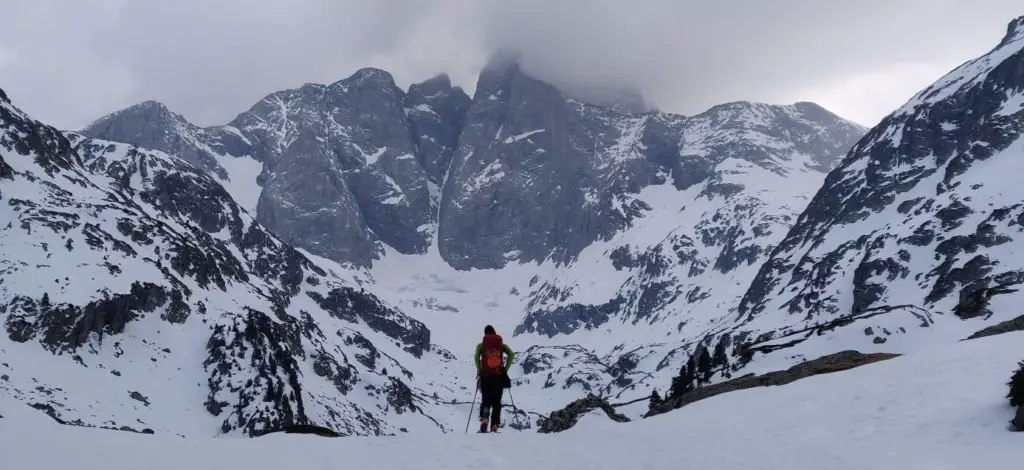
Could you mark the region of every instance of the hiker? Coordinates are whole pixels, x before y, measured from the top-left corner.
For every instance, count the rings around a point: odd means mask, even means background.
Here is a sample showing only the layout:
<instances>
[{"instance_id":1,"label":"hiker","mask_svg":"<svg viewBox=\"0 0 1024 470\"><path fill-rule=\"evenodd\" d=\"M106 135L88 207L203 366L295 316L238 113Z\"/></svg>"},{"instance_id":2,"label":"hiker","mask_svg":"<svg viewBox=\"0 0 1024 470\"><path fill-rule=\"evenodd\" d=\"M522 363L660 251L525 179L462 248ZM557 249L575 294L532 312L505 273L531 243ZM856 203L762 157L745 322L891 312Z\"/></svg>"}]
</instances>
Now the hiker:
<instances>
[{"instance_id":1,"label":"hiker","mask_svg":"<svg viewBox=\"0 0 1024 470\"><path fill-rule=\"evenodd\" d=\"M487 325L484 330L484 336L482 342L477 345L474 358L478 376L478 385L481 396L480 417L480 433L486 433L490 423L490 432L497 432L499 427L503 389L512 387L507 372L515 357L514 353L510 347L504 343L502 338L491 325ZM503 353L507 356L507 360L503 361Z\"/></svg>"}]
</instances>

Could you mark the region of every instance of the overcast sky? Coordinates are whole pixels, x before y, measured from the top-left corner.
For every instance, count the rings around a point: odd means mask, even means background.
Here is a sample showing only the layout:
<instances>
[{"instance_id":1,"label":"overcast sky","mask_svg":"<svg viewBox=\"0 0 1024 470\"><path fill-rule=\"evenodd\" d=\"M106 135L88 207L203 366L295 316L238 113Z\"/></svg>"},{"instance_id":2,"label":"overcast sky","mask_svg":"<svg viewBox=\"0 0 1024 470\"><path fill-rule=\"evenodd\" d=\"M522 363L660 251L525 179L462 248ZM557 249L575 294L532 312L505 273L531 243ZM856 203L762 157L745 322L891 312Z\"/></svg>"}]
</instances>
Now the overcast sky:
<instances>
[{"instance_id":1,"label":"overcast sky","mask_svg":"<svg viewBox=\"0 0 1024 470\"><path fill-rule=\"evenodd\" d=\"M847 118L869 126L955 66L990 49L1002 38L1008 21L1024 14L1021 0L305 0L0 0L0 85L18 106L41 120L63 128L79 128L99 116L146 99L159 100L199 125L223 124L270 92L311 82L331 83L369 65L389 70L402 88L443 71L472 94L479 69L497 46L522 49L526 66L534 76L562 83L635 83L649 100L664 110L692 115L718 103L735 100L787 103L812 100Z\"/></svg>"}]
</instances>

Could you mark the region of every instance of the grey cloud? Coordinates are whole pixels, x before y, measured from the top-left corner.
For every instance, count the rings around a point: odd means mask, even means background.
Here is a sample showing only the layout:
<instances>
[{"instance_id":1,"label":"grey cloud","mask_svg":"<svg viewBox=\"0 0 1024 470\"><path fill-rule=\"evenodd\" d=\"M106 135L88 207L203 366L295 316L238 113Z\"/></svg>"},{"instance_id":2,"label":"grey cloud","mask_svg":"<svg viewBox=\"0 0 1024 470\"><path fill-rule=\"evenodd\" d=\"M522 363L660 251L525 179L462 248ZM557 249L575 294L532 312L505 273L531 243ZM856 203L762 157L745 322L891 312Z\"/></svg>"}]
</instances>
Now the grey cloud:
<instances>
[{"instance_id":1,"label":"grey cloud","mask_svg":"<svg viewBox=\"0 0 1024 470\"><path fill-rule=\"evenodd\" d=\"M308 82L330 83L368 65L390 70L401 87L443 71L472 93L479 68L497 46L521 49L527 70L542 78L573 87L634 83L661 109L693 114L720 102L742 99L782 103L862 74L888 73L906 63L946 70L994 45L1009 20L1024 13L1016 1L896 0L823 1L817 0L735 0L727 2L672 0L260 0L91 0L3 1L5 16L0 28L0 83L21 106L38 117L65 127L78 127L103 114L145 99L160 100L200 125L225 122L268 93ZM901 104L888 93L869 103L835 100L845 108L832 110L848 116L881 114Z\"/></svg>"},{"instance_id":2,"label":"grey cloud","mask_svg":"<svg viewBox=\"0 0 1024 470\"><path fill-rule=\"evenodd\" d=\"M618 1L558 2L557 7L544 0L504 1L489 30L489 44L512 44L527 52L523 58L528 69L551 80L571 84L581 81L634 82L662 108L692 114L718 103L734 100L784 101L804 90L861 73L879 72L900 63L939 64L943 71L994 46L1004 33L1007 22L1024 13L1024 8L1016 1L989 0L974 2L951 0L868 0L830 1L812 0L732 1L727 2L638 0ZM892 109L901 103L888 102L880 109Z\"/></svg>"}]
</instances>

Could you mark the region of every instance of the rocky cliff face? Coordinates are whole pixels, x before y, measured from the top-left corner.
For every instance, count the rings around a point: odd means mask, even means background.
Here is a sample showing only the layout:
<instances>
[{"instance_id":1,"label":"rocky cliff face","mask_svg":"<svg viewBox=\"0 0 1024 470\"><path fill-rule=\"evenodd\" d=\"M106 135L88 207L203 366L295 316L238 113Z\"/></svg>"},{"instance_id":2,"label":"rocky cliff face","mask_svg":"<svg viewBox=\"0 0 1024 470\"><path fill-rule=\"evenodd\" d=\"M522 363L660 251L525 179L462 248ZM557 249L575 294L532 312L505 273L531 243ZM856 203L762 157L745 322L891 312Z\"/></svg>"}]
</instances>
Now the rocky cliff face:
<instances>
[{"instance_id":1,"label":"rocky cliff face","mask_svg":"<svg viewBox=\"0 0 1024 470\"><path fill-rule=\"evenodd\" d=\"M405 97L405 107L414 142L418 150L417 156L430 182L438 188L443 184L460 136L466 116L471 105L471 98L459 89L453 88L448 75L441 75L424 82L411 85ZM440 203L435 196L435 204Z\"/></svg>"},{"instance_id":2,"label":"rocky cliff face","mask_svg":"<svg viewBox=\"0 0 1024 470\"><path fill-rule=\"evenodd\" d=\"M792 152L802 152L823 172L864 130L808 102L786 107L736 103L720 106L692 118L646 110L642 97L633 92L607 97L605 107L575 99L521 71L517 56L499 55L482 71L473 100L442 75L401 91L387 72L367 68L331 85L312 84L272 94L225 126L199 129L152 102L107 116L84 130L84 134L182 154L225 180L235 179L216 164L247 157L262 163L257 187L258 197L240 194L235 199L257 199L256 219L292 244L335 261L368 267L388 248L403 254L425 254L436 233L438 251L447 264L458 269L500 268L511 262L573 262L585 247L619 233L650 209L634 196L645 187L671 181L680 190L714 177L713 167L732 154L784 173ZM742 115L748 111L763 118L765 128L750 128L753 122ZM756 141L767 135L782 146L781 150Z\"/></svg>"},{"instance_id":3,"label":"rocky cliff face","mask_svg":"<svg viewBox=\"0 0 1024 470\"><path fill-rule=\"evenodd\" d=\"M367 68L331 85L309 84L269 95L228 124L201 130L151 101L105 117L81 131L87 136L118 141L183 155L191 163L211 170L223 180L238 178L217 165L217 154L222 164L236 158L250 158L262 163L259 177L243 190L258 192L255 219L290 243L328 259L364 267L379 255L383 243L401 253L423 253L431 240L438 201L436 188L443 178L470 99L443 75L413 87L408 94L399 89L388 72ZM237 194L237 199L253 198L246 194Z\"/></svg>"},{"instance_id":4,"label":"rocky cliff face","mask_svg":"<svg viewBox=\"0 0 1024 470\"><path fill-rule=\"evenodd\" d=\"M625 227L644 208L631 205L616 207L612 200L623 193L637 190L658 180L659 168L667 172L670 168L642 151L646 140L670 153L669 135L658 136L645 126L650 116L623 116L606 109L567 99L558 89L523 74L516 62L495 62L483 71L443 192L439 221L438 247L443 258L456 269L501 267L511 260L568 262L589 244Z\"/></svg>"},{"instance_id":5,"label":"rocky cliff face","mask_svg":"<svg viewBox=\"0 0 1024 470\"><path fill-rule=\"evenodd\" d=\"M725 104L693 118L658 112L628 114L574 100L550 85L524 74L515 60L506 58L492 62L482 73L443 194L439 223L438 247L446 262L457 268L500 268L510 261L568 263L574 261L582 251L596 241L606 241L652 209L635 196L644 188L670 181L679 191L722 176L714 172L715 167L730 157L741 158L783 175L793 167L790 162L802 156L810 157L812 169L825 172L864 130L808 102L788 107L740 103ZM709 189L723 195L742 191L740 186L714 186Z\"/></svg>"},{"instance_id":6,"label":"rocky cliff face","mask_svg":"<svg viewBox=\"0 0 1024 470\"><path fill-rule=\"evenodd\" d=\"M599 327L615 315L635 322L658 322L689 305L701 305L706 298L727 301L720 291L728 286L730 279L744 279L753 274L800 213L808 190L836 163L846 147L858 136L858 129L808 102L785 107L733 102L714 108L703 114L676 121L682 137L675 147L678 157L669 187L651 188L627 199L629 203L642 208L643 219L630 224L614 241L589 248L589 253L604 264L605 276L623 278L618 293L601 305L577 303L575 295L594 274L570 270L568 275L541 288L531 300L532 309L519 331L536 331L544 335L569 334L579 327Z\"/></svg>"}]
</instances>

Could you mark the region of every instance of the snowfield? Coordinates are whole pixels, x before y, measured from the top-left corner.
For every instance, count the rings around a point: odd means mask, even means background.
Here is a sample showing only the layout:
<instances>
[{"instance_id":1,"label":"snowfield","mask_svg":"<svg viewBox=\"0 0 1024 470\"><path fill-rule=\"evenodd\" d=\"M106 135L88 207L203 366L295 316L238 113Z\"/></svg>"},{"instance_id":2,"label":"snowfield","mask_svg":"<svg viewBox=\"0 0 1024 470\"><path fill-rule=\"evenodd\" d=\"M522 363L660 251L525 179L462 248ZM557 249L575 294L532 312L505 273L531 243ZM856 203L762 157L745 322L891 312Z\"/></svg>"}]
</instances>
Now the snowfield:
<instances>
[{"instance_id":1,"label":"snowfield","mask_svg":"<svg viewBox=\"0 0 1024 470\"><path fill-rule=\"evenodd\" d=\"M1024 459L1024 434L1007 431L1012 412L1005 398L1007 381L1018 360L1024 357L1024 331L918 350L912 354L839 373L812 377L785 386L753 389L723 394L644 421L621 424L586 415L585 424L558 435L508 432L501 436L469 434L381 437L324 438L306 435L270 435L255 439L223 438L183 438L61 426L43 414L7 397L0 397L0 454L5 468L21 470L67 468L118 470L153 469L329 469L352 468L397 469L534 469L762 469L813 470L873 469L1007 469Z\"/></svg>"}]
</instances>

